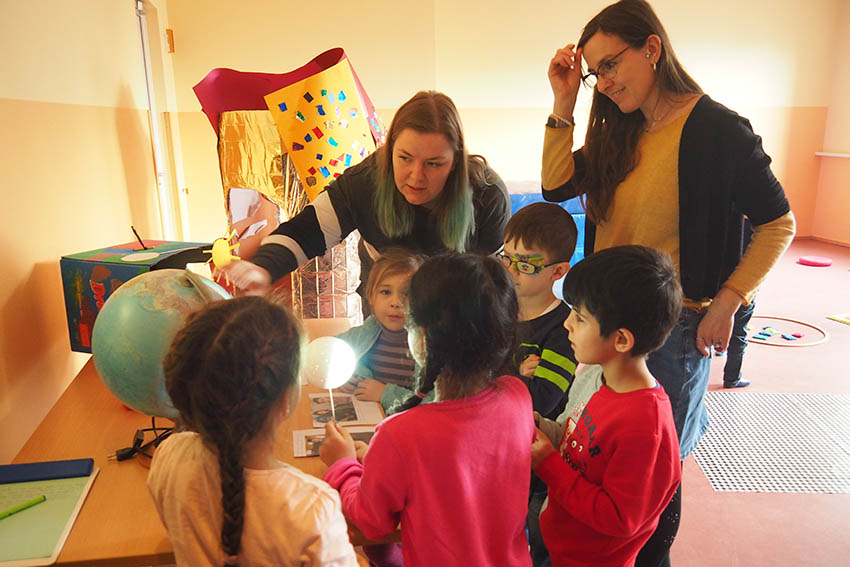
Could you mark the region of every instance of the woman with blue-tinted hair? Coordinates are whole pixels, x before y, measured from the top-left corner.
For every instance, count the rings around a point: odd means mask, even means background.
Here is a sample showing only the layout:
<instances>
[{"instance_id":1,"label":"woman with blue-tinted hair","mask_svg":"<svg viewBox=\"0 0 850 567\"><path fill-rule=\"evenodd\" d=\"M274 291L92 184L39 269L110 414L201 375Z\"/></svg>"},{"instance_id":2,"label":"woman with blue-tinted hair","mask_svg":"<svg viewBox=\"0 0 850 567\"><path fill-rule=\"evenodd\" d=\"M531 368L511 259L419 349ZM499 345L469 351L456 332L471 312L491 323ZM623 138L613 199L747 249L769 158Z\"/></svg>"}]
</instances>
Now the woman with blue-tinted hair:
<instances>
[{"instance_id":1,"label":"woman with blue-tinted hair","mask_svg":"<svg viewBox=\"0 0 850 567\"><path fill-rule=\"evenodd\" d=\"M366 282L372 262L387 248L398 247L427 256L446 251L493 253L501 249L505 227L510 214L510 204L505 184L480 155L468 155L458 110L448 96L434 91L421 91L399 108L388 131L386 144L359 164L349 168L300 213L268 235L250 261L235 262L226 268L231 280L248 293L263 293L274 281L291 272L309 259L323 254L355 230L360 231L361 282Z\"/></svg>"}]
</instances>

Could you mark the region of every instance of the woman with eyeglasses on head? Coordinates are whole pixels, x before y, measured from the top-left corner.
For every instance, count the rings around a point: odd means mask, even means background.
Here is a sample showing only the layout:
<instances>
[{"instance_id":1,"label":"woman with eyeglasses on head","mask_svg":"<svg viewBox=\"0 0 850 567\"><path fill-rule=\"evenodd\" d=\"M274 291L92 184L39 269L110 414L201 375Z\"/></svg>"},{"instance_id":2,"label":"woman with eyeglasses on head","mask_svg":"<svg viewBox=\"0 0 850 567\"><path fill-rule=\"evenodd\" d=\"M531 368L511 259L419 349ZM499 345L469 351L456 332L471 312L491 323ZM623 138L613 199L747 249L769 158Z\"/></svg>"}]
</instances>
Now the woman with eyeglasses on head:
<instances>
[{"instance_id":1,"label":"woman with eyeglasses on head","mask_svg":"<svg viewBox=\"0 0 850 567\"><path fill-rule=\"evenodd\" d=\"M542 174L543 198L558 202L580 195L584 200L588 216L584 252L631 244L644 245L670 254L677 268L685 295L681 318L663 347L649 356L648 367L670 397L683 460L692 451L709 425L703 398L708 386L711 348L723 352L729 343L735 311L750 301L759 285L790 243L796 227L785 193L769 168L770 160L747 120L706 96L678 61L663 26L649 4L642 0L623 0L605 8L587 23L577 44L557 50L547 70L555 102L545 131ZM669 564L669 546L676 532L681 502L680 491L663 516L656 533L638 557L637 566ZM573 150L573 112L582 84L593 92L585 145ZM741 254L744 216L754 225L754 236L746 254Z\"/></svg>"}]
</instances>

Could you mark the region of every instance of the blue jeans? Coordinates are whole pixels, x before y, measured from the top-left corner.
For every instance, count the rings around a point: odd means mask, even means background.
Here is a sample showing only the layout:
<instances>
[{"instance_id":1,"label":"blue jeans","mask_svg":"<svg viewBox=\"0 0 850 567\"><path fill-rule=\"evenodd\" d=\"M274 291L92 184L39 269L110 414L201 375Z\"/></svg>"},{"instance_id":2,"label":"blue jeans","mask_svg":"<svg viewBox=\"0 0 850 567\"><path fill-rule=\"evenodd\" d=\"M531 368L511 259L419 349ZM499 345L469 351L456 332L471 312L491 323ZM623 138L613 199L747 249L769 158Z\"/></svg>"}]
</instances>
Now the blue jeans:
<instances>
[{"instance_id":1,"label":"blue jeans","mask_svg":"<svg viewBox=\"0 0 850 567\"><path fill-rule=\"evenodd\" d=\"M662 347L649 355L647 362L649 370L663 387L670 400L679 441L680 457L682 461L693 450L709 426L704 397L708 386L710 370L710 357L702 355L696 348L696 333L703 314L684 308L678 322Z\"/></svg>"},{"instance_id":2,"label":"blue jeans","mask_svg":"<svg viewBox=\"0 0 850 567\"><path fill-rule=\"evenodd\" d=\"M727 352L727 357L724 368L723 375L723 380L725 385L730 385L735 383L741 379L741 368L745 349L748 344L746 328L753 314L755 304L754 300L747 305L742 305L735 314L731 337Z\"/></svg>"}]
</instances>

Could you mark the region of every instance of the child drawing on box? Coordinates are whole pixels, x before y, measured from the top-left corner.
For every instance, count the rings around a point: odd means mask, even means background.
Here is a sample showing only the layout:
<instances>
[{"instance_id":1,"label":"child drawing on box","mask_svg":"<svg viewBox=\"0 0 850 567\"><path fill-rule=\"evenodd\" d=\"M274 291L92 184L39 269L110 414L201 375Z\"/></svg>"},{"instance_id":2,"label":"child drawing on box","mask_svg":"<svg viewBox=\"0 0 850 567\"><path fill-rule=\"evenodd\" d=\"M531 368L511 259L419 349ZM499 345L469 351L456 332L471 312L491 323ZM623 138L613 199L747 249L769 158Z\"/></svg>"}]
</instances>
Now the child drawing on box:
<instances>
[{"instance_id":1,"label":"child drawing on box","mask_svg":"<svg viewBox=\"0 0 850 567\"><path fill-rule=\"evenodd\" d=\"M295 408L300 395L299 372L302 337L297 320L284 308L259 297L244 297L210 304L190 318L176 336L164 361L167 391L187 431L173 434L157 448L148 477L148 487L173 546L177 565L288 565L357 566L357 560L350 544L338 494L325 483L275 459L276 431Z\"/></svg>"},{"instance_id":2,"label":"child drawing on box","mask_svg":"<svg viewBox=\"0 0 850 567\"><path fill-rule=\"evenodd\" d=\"M511 217L505 231L504 251L500 256L516 287L519 309L518 339L519 346L513 357L513 370L526 384L531 394L534 411L553 420L563 411L575 373L576 363L564 323L570 312L570 308L553 294L553 284L568 272L577 239L577 228L571 215L557 204L537 202L522 208ZM542 567L548 564L548 555L539 529L539 514L547 493L546 486L536 475L532 475L529 497L527 525L529 544L533 565Z\"/></svg>"},{"instance_id":3,"label":"child drawing on box","mask_svg":"<svg viewBox=\"0 0 850 567\"><path fill-rule=\"evenodd\" d=\"M355 457L355 444L344 429L328 423L320 455L329 468L323 478L340 491L346 516L370 539L386 536L400 524L404 567L455 565L496 566L531 566L524 530L530 473L530 443L535 435L529 391L519 379L500 374L514 351L517 303L513 285L506 270L493 258L466 254L453 254L427 259L411 280L409 312L414 354L423 366L418 388L403 410L380 423L361 464ZM420 405L421 398L434 390L435 402Z\"/></svg>"},{"instance_id":4,"label":"child drawing on box","mask_svg":"<svg viewBox=\"0 0 850 567\"><path fill-rule=\"evenodd\" d=\"M564 298L573 308L565 323L577 360L582 363L571 389L563 425L542 420L532 449L533 469L548 486L548 505L540 516L541 531L554 567L586 565L631 566L658 524L659 518L678 488L681 476L677 436L669 399L646 366L647 354L661 346L680 315L682 294L675 269L668 256L643 246L621 246L598 251L575 265L564 280Z\"/></svg>"},{"instance_id":5,"label":"child drawing on box","mask_svg":"<svg viewBox=\"0 0 850 567\"><path fill-rule=\"evenodd\" d=\"M380 402L385 412L389 413L413 393L414 377L417 367L409 351L406 328L408 295L411 277L422 263L422 258L403 249L394 248L386 251L375 261L364 289L372 313L361 326L353 328L337 336L353 347L358 362L352 379L340 389L347 393L354 393L359 400Z\"/></svg>"}]
</instances>

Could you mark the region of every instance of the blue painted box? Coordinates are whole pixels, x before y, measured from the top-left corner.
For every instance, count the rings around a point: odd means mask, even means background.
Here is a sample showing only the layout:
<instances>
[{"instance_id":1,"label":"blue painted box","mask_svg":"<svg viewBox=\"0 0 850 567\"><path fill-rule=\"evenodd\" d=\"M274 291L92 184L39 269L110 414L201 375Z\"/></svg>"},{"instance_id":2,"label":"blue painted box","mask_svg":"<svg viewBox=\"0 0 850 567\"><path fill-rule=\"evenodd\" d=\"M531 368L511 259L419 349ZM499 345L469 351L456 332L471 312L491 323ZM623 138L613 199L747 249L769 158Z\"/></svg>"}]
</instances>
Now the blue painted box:
<instances>
[{"instance_id":1,"label":"blue painted box","mask_svg":"<svg viewBox=\"0 0 850 567\"><path fill-rule=\"evenodd\" d=\"M61 257L60 263L71 350L78 352L91 353L91 335L96 317L107 298L122 284L140 274L157 269L171 268L184 269L187 263L204 262L211 257L202 251L211 249L211 243L144 241L146 249L138 241Z\"/></svg>"}]
</instances>

